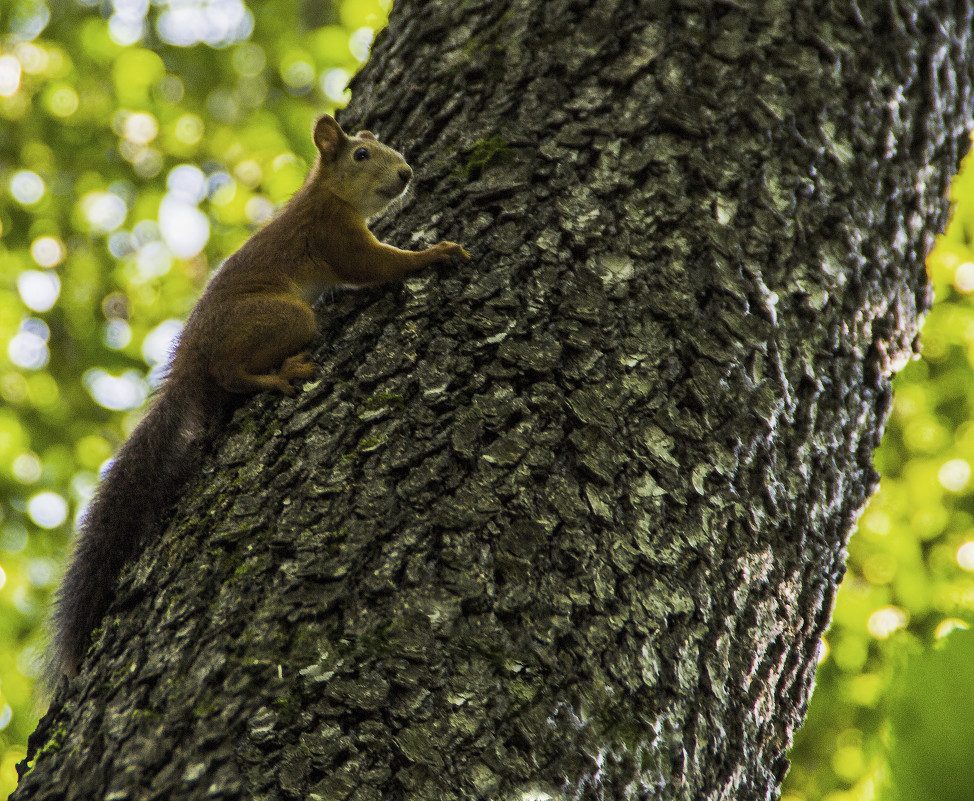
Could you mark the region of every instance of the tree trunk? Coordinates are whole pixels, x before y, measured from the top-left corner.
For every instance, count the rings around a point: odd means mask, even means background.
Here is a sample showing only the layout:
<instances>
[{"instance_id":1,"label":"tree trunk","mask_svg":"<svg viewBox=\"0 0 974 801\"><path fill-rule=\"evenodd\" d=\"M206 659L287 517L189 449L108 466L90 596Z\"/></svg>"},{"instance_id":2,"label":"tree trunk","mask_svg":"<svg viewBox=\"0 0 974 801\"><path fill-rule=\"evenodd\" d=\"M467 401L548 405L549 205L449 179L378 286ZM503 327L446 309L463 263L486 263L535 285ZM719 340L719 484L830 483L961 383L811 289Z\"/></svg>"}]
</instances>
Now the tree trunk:
<instances>
[{"instance_id":1,"label":"tree trunk","mask_svg":"<svg viewBox=\"0 0 974 801\"><path fill-rule=\"evenodd\" d=\"M966 3L908 0L716 2L685 0L496 0L460 3L399 0L342 119L347 128L369 127L404 149L418 176L415 197L377 233L407 248L453 238L474 254L470 265L432 270L399 287L342 295L321 305L320 380L293 400L260 395L239 412L164 536L127 575L80 676L61 692L32 739L32 767L12 799L277 799L450 801L464 799L762 799L776 796L792 732L801 723L853 521L877 481L871 460L890 401L890 374L913 350L918 315L928 304L923 258L946 216L946 194L972 111L971 11Z\"/></svg>"}]
</instances>

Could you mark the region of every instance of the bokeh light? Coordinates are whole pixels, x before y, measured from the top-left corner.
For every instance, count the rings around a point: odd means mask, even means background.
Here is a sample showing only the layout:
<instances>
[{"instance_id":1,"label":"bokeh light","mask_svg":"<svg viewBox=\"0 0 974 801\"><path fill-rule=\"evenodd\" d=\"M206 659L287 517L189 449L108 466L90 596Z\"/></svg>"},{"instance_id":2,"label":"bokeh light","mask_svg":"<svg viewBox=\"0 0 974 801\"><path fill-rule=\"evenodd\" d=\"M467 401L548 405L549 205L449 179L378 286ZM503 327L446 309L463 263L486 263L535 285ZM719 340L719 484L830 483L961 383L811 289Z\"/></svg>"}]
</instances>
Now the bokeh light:
<instances>
[{"instance_id":1,"label":"bokeh light","mask_svg":"<svg viewBox=\"0 0 974 801\"><path fill-rule=\"evenodd\" d=\"M354 57L363 64L368 58L375 34L375 30L370 27L362 27L355 30L349 38L349 47Z\"/></svg>"},{"instance_id":2,"label":"bokeh light","mask_svg":"<svg viewBox=\"0 0 974 801\"><path fill-rule=\"evenodd\" d=\"M80 202L81 209L93 232L98 233L107 233L116 229L125 221L127 214L127 208L124 200L114 193L101 191L96 191L83 196Z\"/></svg>"},{"instance_id":3,"label":"bokeh light","mask_svg":"<svg viewBox=\"0 0 974 801\"><path fill-rule=\"evenodd\" d=\"M43 321L33 318L28 318L21 323L19 331L9 341L7 351L8 356L15 365L30 370L39 370L46 366L49 360L48 341L51 333Z\"/></svg>"},{"instance_id":4,"label":"bokeh light","mask_svg":"<svg viewBox=\"0 0 974 801\"><path fill-rule=\"evenodd\" d=\"M966 261L959 265L954 272L954 285L960 292L968 293L974 290L974 262L970 261Z\"/></svg>"},{"instance_id":5,"label":"bokeh light","mask_svg":"<svg viewBox=\"0 0 974 801\"><path fill-rule=\"evenodd\" d=\"M18 290L24 304L33 311L42 312L50 310L57 301L61 290L61 285L58 276L50 271L27 270L20 273L17 279Z\"/></svg>"},{"instance_id":6,"label":"bokeh light","mask_svg":"<svg viewBox=\"0 0 974 801\"><path fill-rule=\"evenodd\" d=\"M162 236L171 253L180 258L190 258L196 256L207 243L210 233L209 219L192 203L187 202L177 195L169 194L160 202L159 215L159 223Z\"/></svg>"},{"instance_id":7,"label":"bokeh light","mask_svg":"<svg viewBox=\"0 0 974 801\"><path fill-rule=\"evenodd\" d=\"M154 140L158 134L159 128L156 118L151 114L143 112L125 114L122 126L124 138L136 146L145 145Z\"/></svg>"},{"instance_id":8,"label":"bokeh light","mask_svg":"<svg viewBox=\"0 0 974 801\"><path fill-rule=\"evenodd\" d=\"M947 636L952 632L958 630L965 630L969 629L968 624L964 621L957 618L947 618L939 623L935 631L935 638L942 639Z\"/></svg>"},{"instance_id":9,"label":"bokeh light","mask_svg":"<svg viewBox=\"0 0 974 801\"><path fill-rule=\"evenodd\" d=\"M346 104L350 98L351 94L348 88L348 84L351 78L351 74L347 70L340 68L335 68L324 71L320 79L320 87L323 93L333 102L339 104Z\"/></svg>"},{"instance_id":10,"label":"bokeh light","mask_svg":"<svg viewBox=\"0 0 974 801\"><path fill-rule=\"evenodd\" d=\"M246 40L253 30L254 20L250 12L240 0L170 0L161 4L165 6L159 16L156 27L158 34L163 41L176 46L187 47L200 43L221 47Z\"/></svg>"},{"instance_id":11,"label":"bokeh light","mask_svg":"<svg viewBox=\"0 0 974 801\"><path fill-rule=\"evenodd\" d=\"M905 610L895 606L885 606L873 612L868 618L867 627L870 635L877 639L887 639L896 631L905 627L909 619Z\"/></svg>"},{"instance_id":12,"label":"bokeh light","mask_svg":"<svg viewBox=\"0 0 974 801\"><path fill-rule=\"evenodd\" d=\"M167 178L167 187L169 194L178 200L196 205L207 196L207 180L205 175L196 165L184 164L171 169Z\"/></svg>"},{"instance_id":13,"label":"bokeh light","mask_svg":"<svg viewBox=\"0 0 974 801\"><path fill-rule=\"evenodd\" d=\"M66 256L66 249L63 242L58 238L51 236L43 236L35 239L31 245L31 256L37 265L46 268L51 268L56 266L62 262Z\"/></svg>"},{"instance_id":14,"label":"bokeh light","mask_svg":"<svg viewBox=\"0 0 974 801\"><path fill-rule=\"evenodd\" d=\"M10 191L14 198L23 205L32 205L38 203L45 193L45 184L41 177L35 172L28 170L22 170L14 173L10 181Z\"/></svg>"},{"instance_id":15,"label":"bokeh light","mask_svg":"<svg viewBox=\"0 0 974 801\"><path fill-rule=\"evenodd\" d=\"M959 492L967 486L971 476L971 469L970 465L966 460L959 458L955 458L949 460L942 465L938 471L938 479L940 483L944 488L954 492Z\"/></svg>"},{"instance_id":16,"label":"bokeh light","mask_svg":"<svg viewBox=\"0 0 974 801\"><path fill-rule=\"evenodd\" d=\"M967 571L974 572L974 540L968 540L961 545L957 550L956 555L956 561L960 567Z\"/></svg>"},{"instance_id":17,"label":"bokeh light","mask_svg":"<svg viewBox=\"0 0 974 801\"><path fill-rule=\"evenodd\" d=\"M182 320L170 319L162 322L148 333L143 341L141 352L147 363L153 366L168 364L174 346L183 326Z\"/></svg>"},{"instance_id":18,"label":"bokeh light","mask_svg":"<svg viewBox=\"0 0 974 801\"><path fill-rule=\"evenodd\" d=\"M67 501L60 495L51 491L43 491L32 496L28 501L27 510L32 521L42 528L49 529L55 528L64 523L67 518L68 510Z\"/></svg>"},{"instance_id":19,"label":"bokeh light","mask_svg":"<svg viewBox=\"0 0 974 801\"><path fill-rule=\"evenodd\" d=\"M259 195L255 195L248 200L245 207L246 216L249 221L254 224L263 224L267 222L274 216L275 210L274 204L267 198Z\"/></svg>"},{"instance_id":20,"label":"bokeh light","mask_svg":"<svg viewBox=\"0 0 974 801\"><path fill-rule=\"evenodd\" d=\"M116 376L100 368L93 368L84 373L83 384L95 402L106 409L122 411L129 411L142 407L148 394L147 385L141 373L134 370L125 371L122 375Z\"/></svg>"},{"instance_id":21,"label":"bokeh light","mask_svg":"<svg viewBox=\"0 0 974 801\"><path fill-rule=\"evenodd\" d=\"M39 480L42 474L43 466L41 461L36 453L28 451L20 454L15 458L11 464L11 471L15 479L22 484L32 484Z\"/></svg>"},{"instance_id":22,"label":"bokeh light","mask_svg":"<svg viewBox=\"0 0 974 801\"><path fill-rule=\"evenodd\" d=\"M20 85L22 69L20 62L15 56L7 54L0 57L0 96L9 97L15 94L18 90Z\"/></svg>"},{"instance_id":23,"label":"bokeh light","mask_svg":"<svg viewBox=\"0 0 974 801\"><path fill-rule=\"evenodd\" d=\"M48 106L52 113L59 117L66 118L74 114L78 109L80 102L79 96L75 90L69 86L65 86L52 91L49 97Z\"/></svg>"}]
</instances>

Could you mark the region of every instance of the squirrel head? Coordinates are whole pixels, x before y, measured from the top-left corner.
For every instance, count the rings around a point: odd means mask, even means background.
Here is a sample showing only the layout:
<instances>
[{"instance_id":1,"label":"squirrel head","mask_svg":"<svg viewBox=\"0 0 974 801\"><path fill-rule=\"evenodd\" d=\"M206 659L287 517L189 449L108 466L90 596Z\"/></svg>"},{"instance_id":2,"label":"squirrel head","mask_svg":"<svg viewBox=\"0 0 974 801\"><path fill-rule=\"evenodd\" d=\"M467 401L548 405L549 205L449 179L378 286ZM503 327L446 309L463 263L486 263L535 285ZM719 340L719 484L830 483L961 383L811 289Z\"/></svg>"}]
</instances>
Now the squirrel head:
<instances>
[{"instance_id":1,"label":"squirrel head","mask_svg":"<svg viewBox=\"0 0 974 801\"><path fill-rule=\"evenodd\" d=\"M361 131L354 136L348 136L332 116L324 114L315 122L313 137L319 152L319 177L332 193L352 206L366 219L381 211L404 192L412 176L412 171L401 154L378 141L370 131Z\"/></svg>"}]
</instances>

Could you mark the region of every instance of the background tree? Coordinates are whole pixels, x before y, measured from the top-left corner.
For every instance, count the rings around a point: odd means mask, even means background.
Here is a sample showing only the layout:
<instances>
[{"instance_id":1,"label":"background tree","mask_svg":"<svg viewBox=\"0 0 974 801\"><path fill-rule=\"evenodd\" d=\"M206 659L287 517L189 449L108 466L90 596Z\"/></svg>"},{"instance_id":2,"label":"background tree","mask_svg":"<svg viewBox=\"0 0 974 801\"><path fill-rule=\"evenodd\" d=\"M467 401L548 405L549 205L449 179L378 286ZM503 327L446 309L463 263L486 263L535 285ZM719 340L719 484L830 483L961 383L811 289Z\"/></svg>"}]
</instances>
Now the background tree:
<instances>
[{"instance_id":1,"label":"background tree","mask_svg":"<svg viewBox=\"0 0 974 801\"><path fill-rule=\"evenodd\" d=\"M364 81L353 116L409 144L414 167L430 180L396 225L403 233L430 227L477 245L482 269L413 282L401 293L339 299L324 317L325 380L296 407L259 402L243 413L216 460L209 486L189 498L169 540L130 578L118 622L96 652L91 688L110 678L117 704L82 693L41 731L52 740L31 781L80 769L89 783L114 781L70 760L74 737L89 741L105 719L124 737L120 750L79 756L134 765L119 783L153 775L157 793L207 784L232 796L239 773L284 795L314 784L324 797L386 785L430 795L442 779L465 791L570 780L625 797L627 782L682 784L687 798L723 786L758 792L775 783L790 730L799 717L850 519L870 484L869 454L881 415L889 356L909 342L922 279L918 266L969 109L966 35L928 7L787 17L777 5L756 19L724 7L649 17L639 7L552 3L540 15L492 4L478 11L407 7ZM160 773L137 745L142 737L214 728L248 730L240 749L175 745ZM190 73L166 61L143 86L144 98ZM117 146L137 175L140 116ZM62 274L84 254L83 242L69 243ZM144 642L147 619L166 623L153 643ZM20 334L45 337L37 312ZM233 498L260 487L268 505ZM173 196L184 188L178 179L160 169ZM242 631L245 647L230 650L227 637ZM135 75L130 58L115 74ZM218 695L224 680L236 703ZM439 765L446 746L457 761ZM419 45L439 31L441 45Z\"/></svg>"}]
</instances>

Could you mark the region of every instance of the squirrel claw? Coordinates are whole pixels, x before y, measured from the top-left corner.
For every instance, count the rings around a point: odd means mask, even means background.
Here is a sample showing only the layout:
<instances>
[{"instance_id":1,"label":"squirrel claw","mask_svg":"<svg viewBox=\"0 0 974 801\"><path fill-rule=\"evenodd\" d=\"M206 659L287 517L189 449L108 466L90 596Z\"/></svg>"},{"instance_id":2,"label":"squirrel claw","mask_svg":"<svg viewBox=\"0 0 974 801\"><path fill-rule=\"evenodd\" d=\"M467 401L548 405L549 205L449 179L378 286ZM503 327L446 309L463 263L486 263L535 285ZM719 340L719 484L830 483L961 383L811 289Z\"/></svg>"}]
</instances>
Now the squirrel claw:
<instances>
[{"instance_id":1,"label":"squirrel claw","mask_svg":"<svg viewBox=\"0 0 974 801\"><path fill-rule=\"evenodd\" d=\"M442 241L433 247L435 250L439 251L438 255L440 259L446 261L455 256L462 261L467 261L470 257L468 251L461 245L448 241Z\"/></svg>"}]
</instances>

